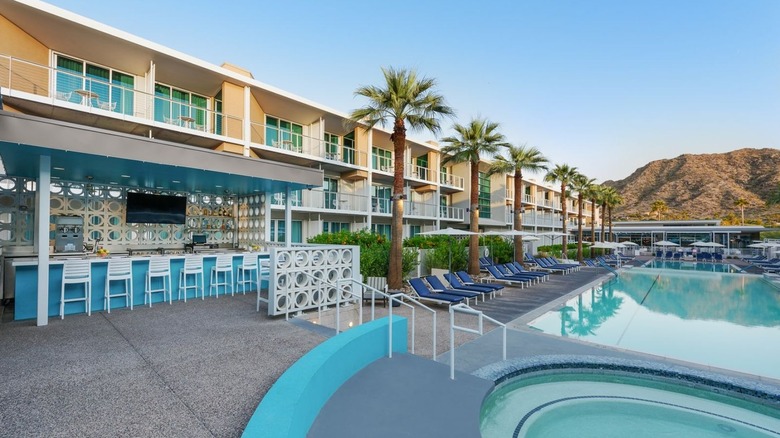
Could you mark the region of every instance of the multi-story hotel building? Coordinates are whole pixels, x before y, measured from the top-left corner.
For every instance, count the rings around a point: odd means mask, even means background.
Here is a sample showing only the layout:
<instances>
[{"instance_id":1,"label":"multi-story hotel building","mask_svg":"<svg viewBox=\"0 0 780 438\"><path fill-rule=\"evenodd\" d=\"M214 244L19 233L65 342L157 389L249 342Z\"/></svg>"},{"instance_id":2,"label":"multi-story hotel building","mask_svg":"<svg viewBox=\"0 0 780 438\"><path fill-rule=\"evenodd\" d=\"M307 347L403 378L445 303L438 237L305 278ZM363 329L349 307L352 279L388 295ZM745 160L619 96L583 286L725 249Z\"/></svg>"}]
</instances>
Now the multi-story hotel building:
<instances>
[{"instance_id":1,"label":"multi-story hotel building","mask_svg":"<svg viewBox=\"0 0 780 438\"><path fill-rule=\"evenodd\" d=\"M99 241L113 251L182 246L193 232L207 234L209 242L227 246L301 242L324 231L369 229L390 235L393 149L389 131L347 124L347 115L257 81L249 71L226 63L219 67L41 2L30 0L0 0L0 152L6 176L0 187L0 243L6 247L32 247L35 239L36 186L51 185L50 215L83 215L85 240ZM525 229L532 232L559 231L562 226L560 188L527 179L524 194L512 193L512 175L487 175L488 161L482 162L479 188L469 188L468 164L443 165L439 144L409 139L405 152L405 236L446 226L463 227L469 222L467 211L470 190L479 190L480 226L487 229L511 228L514 196L523 196ZM128 190L188 196L186 225L149 225L124 223L124 200ZM576 226L576 199L571 199L566 220ZM585 223L598 217L586 204Z\"/></svg>"}]
</instances>

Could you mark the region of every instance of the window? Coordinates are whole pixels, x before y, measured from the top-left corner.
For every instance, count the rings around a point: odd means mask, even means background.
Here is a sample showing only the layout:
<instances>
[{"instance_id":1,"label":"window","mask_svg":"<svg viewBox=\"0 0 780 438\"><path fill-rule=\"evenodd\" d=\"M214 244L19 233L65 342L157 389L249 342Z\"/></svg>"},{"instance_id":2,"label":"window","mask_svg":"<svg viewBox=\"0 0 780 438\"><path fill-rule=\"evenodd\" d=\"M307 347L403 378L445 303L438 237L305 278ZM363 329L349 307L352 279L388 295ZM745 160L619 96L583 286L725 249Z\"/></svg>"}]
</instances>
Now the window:
<instances>
[{"instance_id":1,"label":"window","mask_svg":"<svg viewBox=\"0 0 780 438\"><path fill-rule=\"evenodd\" d=\"M409 228L409 237L413 237L417 235L421 232L421 226L419 225L410 225Z\"/></svg>"},{"instance_id":2,"label":"window","mask_svg":"<svg viewBox=\"0 0 780 438\"><path fill-rule=\"evenodd\" d=\"M302 206L302 190L292 190L290 198L290 205L294 207L298 207ZM286 192L278 192L273 195L272 202L273 205L286 205Z\"/></svg>"},{"instance_id":3,"label":"window","mask_svg":"<svg viewBox=\"0 0 780 438\"><path fill-rule=\"evenodd\" d=\"M355 148L354 131L343 137L342 161L349 164L355 164Z\"/></svg>"},{"instance_id":4,"label":"window","mask_svg":"<svg viewBox=\"0 0 780 438\"><path fill-rule=\"evenodd\" d=\"M440 216L446 218L448 217L448 199L447 195L440 195L440 209L441 211Z\"/></svg>"},{"instance_id":5,"label":"window","mask_svg":"<svg viewBox=\"0 0 780 438\"><path fill-rule=\"evenodd\" d=\"M155 87L155 120L175 125L203 130L206 125L206 111L208 99L202 96L162 84L156 82Z\"/></svg>"},{"instance_id":6,"label":"window","mask_svg":"<svg viewBox=\"0 0 780 438\"><path fill-rule=\"evenodd\" d=\"M266 115L266 145L294 151L298 152L302 152L302 136L303 130L302 126L294 123Z\"/></svg>"},{"instance_id":7,"label":"window","mask_svg":"<svg viewBox=\"0 0 780 438\"><path fill-rule=\"evenodd\" d=\"M324 134L325 148L325 158L333 160L339 160L339 150L340 146L339 141L339 137L332 134L326 133Z\"/></svg>"},{"instance_id":8,"label":"window","mask_svg":"<svg viewBox=\"0 0 780 438\"><path fill-rule=\"evenodd\" d=\"M323 233L335 233L341 231L350 231L350 223L335 222L331 222L323 221Z\"/></svg>"},{"instance_id":9,"label":"window","mask_svg":"<svg viewBox=\"0 0 780 438\"><path fill-rule=\"evenodd\" d=\"M285 221L280 219L271 220L270 236L270 241L284 243L286 238L285 231ZM302 243L302 221L293 220L291 223L292 232L291 239L291 243Z\"/></svg>"},{"instance_id":10,"label":"window","mask_svg":"<svg viewBox=\"0 0 780 438\"><path fill-rule=\"evenodd\" d=\"M101 109L129 115L133 115L134 97L134 76L107 68L57 54L56 61L56 99L98 107Z\"/></svg>"},{"instance_id":11,"label":"window","mask_svg":"<svg viewBox=\"0 0 780 438\"><path fill-rule=\"evenodd\" d=\"M379 213L390 213L391 209L391 204L390 204L392 189L391 187L387 186L372 185L372 212Z\"/></svg>"},{"instance_id":12,"label":"window","mask_svg":"<svg viewBox=\"0 0 780 438\"><path fill-rule=\"evenodd\" d=\"M222 97L222 93L221 91L214 97L215 122L215 133L222 136L223 130L223 116L222 112L223 108Z\"/></svg>"},{"instance_id":13,"label":"window","mask_svg":"<svg viewBox=\"0 0 780 438\"><path fill-rule=\"evenodd\" d=\"M479 216L481 218L490 218L491 216L490 212L491 204L490 193L491 195L490 182L490 177L485 173L479 171L479 192L478 196Z\"/></svg>"},{"instance_id":14,"label":"window","mask_svg":"<svg viewBox=\"0 0 780 438\"><path fill-rule=\"evenodd\" d=\"M417 173L417 177L424 180L428 180L428 154L420 156L416 158L416 163L417 168L415 170Z\"/></svg>"},{"instance_id":15,"label":"window","mask_svg":"<svg viewBox=\"0 0 780 438\"><path fill-rule=\"evenodd\" d=\"M376 234L382 235L389 239L391 238L391 225L387 224L372 224L371 231Z\"/></svg>"},{"instance_id":16,"label":"window","mask_svg":"<svg viewBox=\"0 0 780 438\"><path fill-rule=\"evenodd\" d=\"M372 168L378 170L390 172L393 166L392 152L391 151L375 147L372 147Z\"/></svg>"},{"instance_id":17,"label":"window","mask_svg":"<svg viewBox=\"0 0 780 438\"><path fill-rule=\"evenodd\" d=\"M324 178L323 188L324 190L324 208L329 209L335 209L339 208L338 203L338 180L331 178Z\"/></svg>"}]
</instances>

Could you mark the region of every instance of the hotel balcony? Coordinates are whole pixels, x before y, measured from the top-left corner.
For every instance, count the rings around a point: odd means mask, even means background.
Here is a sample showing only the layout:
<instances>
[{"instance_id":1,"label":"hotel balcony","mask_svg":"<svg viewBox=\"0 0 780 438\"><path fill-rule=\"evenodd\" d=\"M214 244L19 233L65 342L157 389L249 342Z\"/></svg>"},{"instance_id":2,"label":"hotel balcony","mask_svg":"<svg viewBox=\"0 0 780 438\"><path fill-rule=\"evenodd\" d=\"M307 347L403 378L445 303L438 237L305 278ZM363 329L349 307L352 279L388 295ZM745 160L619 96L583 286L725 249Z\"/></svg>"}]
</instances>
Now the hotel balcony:
<instances>
[{"instance_id":1,"label":"hotel balcony","mask_svg":"<svg viewBox=\"0 0 780 438\"><path fill-rule=\"evenodd\" d=\"M522 215L523 227L534 227L536 226L543 227L562 228L562 222L559 215L548 214L537 212L527 212ZM514 215L510 210L506 210L506 221L507 225L514 225Z\"/></svg>"},{"instance_id":2,"label":"hotel balcony","mask_svg":"<svg viewBox=\"0 0 780 438\"><path fill-rule=\"evenodd\" d=\"M324 191L320 190L300 190L292 193L289 201L294 211L326 212L332 212L340 214L345 214L366 215L369 211L368 196L349 193ZM278 210L284 209L286 204L285 194L281 193L277 193L271 196L271 205L273 209Z\"/></svg>"},{"instance_id":3,"label":"hotel balcony","mask_svg":"<svg viewBox=\"0 0 780 438\"><path fill-rule=\"evenodd\" d=\"M442 206L435 204L411 201L404 201L404 218L438 219L452 221L464 221L464 211L462 208ZM372 200L372 213L375 215L382 215L391 216L392 210L392 201L389 199L373 197Z\"/></svg>"},{"instance_id":4,"label":"hotel balcony","mask_svg":"<svg viewBox=\"0 0 780 438\"><path fill-rule=\"evenodd\" d=\"M412 163L407 163L404 168L405 177L409 182L409 184L413 187L435 184L436 182L436 177L435 172L432 172L429 168L416 165Z\"/></svg>"},{"instance_id":5,"label":"hotel balcony","mask_svg":"<svg viewBox=\"0 0 780 438\"><path fill-rule=\"evenodd\" d=\"M214 148L225 142L243 141L243 120L201 105L148 93L92 76L75 74L70 71L48 67L0 54L0 86L6 104L32 115L159 139L209 148ZM220 101L211 98L212 105L217 105Z\"/></svg>"},{"instance_id":6,"label":"hotel balcony","mask_svg":"<svg viewBox=\"0 0 780 438\"><path fill-rule=\"evenodd\" d=\"M345 171L357 169L364 169L368 167L368 156L366 152L357 150L353 148L285 130L272 126L251 122L250 127L250 139L252 148L263 158L287 162L295 164L308 166L316 162L323 164L323 168L341 171Z\"/></svg>"},{"instance_id":7,"label":"hotel balcony","mask_svg":"<svg viewBox=\"0 0 780 438\"><path fill-rule=\"evenodd\" d=\"M506 190L506 194L505 199L513 201L515 198L514 194L514 190L507 188Z\"/></svg>"},{"instance_id":8,"label":"hotel balcony","mask_svg":"<svg viewBox=\"0 0 780 438\"><path fill-rule=\"evenodd\" d=\"M462 192L464 189L464 178L460 176L449 174L444 172L440 172L440 181L441 185L440 188L441 192L445 193Z\"/></svg>"}]
</instances>

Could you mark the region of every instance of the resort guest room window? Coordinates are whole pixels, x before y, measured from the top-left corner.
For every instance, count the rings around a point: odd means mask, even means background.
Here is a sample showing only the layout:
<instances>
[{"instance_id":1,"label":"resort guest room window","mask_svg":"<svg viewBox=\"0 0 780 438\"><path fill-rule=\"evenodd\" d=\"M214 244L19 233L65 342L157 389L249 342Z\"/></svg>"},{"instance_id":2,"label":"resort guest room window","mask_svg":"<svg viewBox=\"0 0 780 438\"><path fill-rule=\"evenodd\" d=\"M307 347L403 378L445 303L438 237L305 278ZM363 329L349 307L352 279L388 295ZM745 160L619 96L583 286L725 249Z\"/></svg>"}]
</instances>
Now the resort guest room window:
<instances>
[{"instance_id":1,"label":"resort guest room window","mask_svg":"<svg viewBox=\"0 0 780 438\"><path fill-rule=\"evenodd\" d=\"M479 192L478 196L479 216L481 218L490 218L491 216L490 207L491 209L490 190L490 177L485 173L479 171Z\"/></svg>"},{"instance_id":2,"label":"resort guest room window","mask_svg":"<svg viewBox=\"0 0 780 438\"><path fill-rule=\"evenodd\" d=\"M354 131L345 135L343 138L342 161L349 164L355 164L355 148Z\"/></svg>"},{"instance_id":3,"label":"resort guest room window","mask_svg":"<svg viewBox=\"0 0 780 438\"><path fill-rule=\"evenodd\" d=\"M387 150L376 147L372 147L372 169L379 170L388 172L392 172L393 164L393 155L392 151Z\"/></svg>"},{"instance_id":4,"label":"resort guest room window","mask_svg":"<svg viewBox=\"0 0 780 438\"><path fill-rule=\"evenodd\" d=\"M105 67L61 55L56 55L56 74L55 97L59 100L91 106L105 110L130 115L134 115L134 76Z\"/></svg>"},{"instance_id":5,"label":"resort guest room window","mask_svg":"<svg viewBox=\"0 0 780 438\"><path fill-rule=\"evenodd\" d=\"M417 178L425 180L429 180L428 175L428 154L424 154L416 158L416 163L417 168L415 170L417 173Z\"/></svg>"},{"instance_id":6,"label":"resort guest room window","mask_svg":"<svg viewBox=\"0 0 780 438\"><path fill-rule=\"evenodd\" d=\"M371 231L376 234L382 235L389 239L391 238L391 225L387 224L372 224Z\"/></svg>"},{"instance_id":7,"label":"resort guest room window","mask_svg":"<svg viewBox=\"0 0 780 438\"><path fill-rule=\"evenodd\" d=\"M336 233L340 231L350 231L350 223L334 222L329 222L325 221L323 224L323 233Z\"/></svg>"},{"instance_id":8,"label":"resort guest room window","mask_svg":"<svg viewBox=\"0 0 780 438\"><path fill-rule=\"evenodd\" d=\"M331 178L324 178L323 186L324 194L324 208L329 209L335 209L339 208L338 203L338 180Z\"/></svg>"},{"instance_id":9,"label":"resort guest room window","mask_svg":"<svg viewBox=\"0 0 780 438\"><path fill-rule=\"evenodd\" d=\"M303 126L271 116L266 116L266 145L297 152L302 152L302 146Z\"/></svg>"},{"instance_id":10,"label":"resort guest room window","mask_svg":"<svg viewBox=\"0 0 780 438\"><path fill-rule=\"evenodd\" d=\"M338 136L325 132L324 134L325 150L325 158L333 160L339 160L340 140Z\"/></svg>"},{"instance_id":11,"label":"resort guest room window","mask_svg":"<svg viewBox=\"0 0 780 438\"><path fill-rule=\"evenodd\" d=\"M386 186L372 185L372 212L379 213L389 213L391 210L390 198L391 200L392 187Z\"/></svg>"},{"instance_id":12,"label":"resort guest room window","mask_svg":"<svg viewBox=\"0 0 780 438\"><path fill-rule=\"evenodd\" d=\"M206 128L208 98L200 95L159 83L155 83L155 99L154 108L156 121L162 122L178 126L203 130Z\"/></svg>"}]
</instances>

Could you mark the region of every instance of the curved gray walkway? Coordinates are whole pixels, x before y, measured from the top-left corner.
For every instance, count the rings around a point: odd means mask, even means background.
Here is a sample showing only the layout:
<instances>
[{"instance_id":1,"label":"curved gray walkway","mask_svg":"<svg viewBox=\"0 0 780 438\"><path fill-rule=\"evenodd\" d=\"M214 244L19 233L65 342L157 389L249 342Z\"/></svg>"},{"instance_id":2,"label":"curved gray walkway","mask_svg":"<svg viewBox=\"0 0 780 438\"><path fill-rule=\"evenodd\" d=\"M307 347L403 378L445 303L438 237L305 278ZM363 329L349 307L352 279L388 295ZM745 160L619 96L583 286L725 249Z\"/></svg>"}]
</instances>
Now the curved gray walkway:
<instances>
[{"instance_id":1,"label":"curved gray walkway","mask_svg":"<svg viewBox=\"0 0 780 438\"><path fill-rule=\"evenodd\" d=\"M0 437L44 436L49 437L97 436L224 437L239 436L264 394L288 367L324 339L319 335L255 311L255 295L248 294L166 304L88 315L66 316L65 320L51 319L48 327L35 327L32 322L0 323L0 370L3 380L0 386Z\"/></svg>"}]
</instances>

